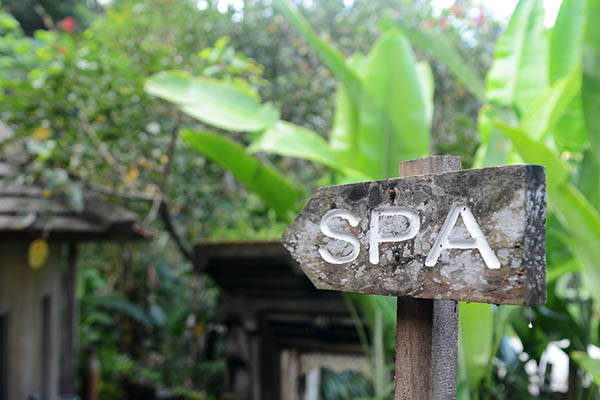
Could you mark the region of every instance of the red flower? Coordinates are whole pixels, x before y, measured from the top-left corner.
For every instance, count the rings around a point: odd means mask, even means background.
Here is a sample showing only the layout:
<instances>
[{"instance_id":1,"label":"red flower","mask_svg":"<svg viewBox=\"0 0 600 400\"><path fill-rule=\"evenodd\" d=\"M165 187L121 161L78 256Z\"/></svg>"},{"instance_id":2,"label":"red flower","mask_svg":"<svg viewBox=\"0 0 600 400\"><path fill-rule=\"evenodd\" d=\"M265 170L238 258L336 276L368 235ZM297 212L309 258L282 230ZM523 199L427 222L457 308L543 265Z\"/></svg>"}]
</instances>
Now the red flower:
<instances>
[{"instance_id":1,"label":"red flower","mask_svg":"<svg viewBox=\"0 0 600 400\"><path fill-rule=\"evenodd\" d=\"M71 17L65 17L65 18L60 21L59 20L59 25L63 31L70 34L74 33L77 29L77 24L75 19Z\"/></svg>"}]
</instances>

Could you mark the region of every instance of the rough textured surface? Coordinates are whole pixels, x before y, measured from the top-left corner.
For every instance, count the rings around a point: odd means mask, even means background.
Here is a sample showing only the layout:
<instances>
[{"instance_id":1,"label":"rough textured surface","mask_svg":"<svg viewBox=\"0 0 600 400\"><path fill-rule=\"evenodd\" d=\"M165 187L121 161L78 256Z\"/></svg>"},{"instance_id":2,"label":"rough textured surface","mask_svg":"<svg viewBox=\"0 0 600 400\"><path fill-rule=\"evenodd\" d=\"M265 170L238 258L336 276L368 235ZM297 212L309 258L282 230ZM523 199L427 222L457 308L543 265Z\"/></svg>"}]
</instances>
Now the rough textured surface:
<instances>
[{"instance_id":1,"label":"rough textured surface","mask_svg":"<svg viewBox=\"0 0 600 400\"><path fill-rule=\"evenodd\" d=\"M458 338L459 306L458 302L450 300L433 300L433 321L431 359L431 372L433 381L431 398L434 400L456 400L457 355L458 345Z\"/></svg>"},{"instance_id":2,"label":"rough textured surface","mask_svg":"<svg viewBox=\"0 0 600 400\"><path fill-rule=\"evenodd\" d=\"M425 298L483 302L500 304L535 305L544 303L546 298L545 275L545 214L546 202L545 169L540 165L514 165L416 176L320 188L284 234L281 241L291 253L317 288L344 291ZM477 249L443 249L435 267L425 267L424 261L453 205L466 205L472 212L490 246L500 261L500 269L488 269ZM384 205L407 207L419 214L420 230L412 240L379 244L380 262L376 264L369 263L369 225L371 210ZM329 264L322 259L318 250L322 246L335 255L348 255L353 248L349 243L327 237L320 230L321 217L328 211L335 208L348 210L359 219L358 226L352 227L344 220L337 218L329 223L332 228L352 233L360 242L360 253L354 261L344 264ZM398 216L380 218L380 231L396 235L408 229L406 219ZM454 239L469 238L460 217L450 237Z\"/></svg>"}]
</instances>

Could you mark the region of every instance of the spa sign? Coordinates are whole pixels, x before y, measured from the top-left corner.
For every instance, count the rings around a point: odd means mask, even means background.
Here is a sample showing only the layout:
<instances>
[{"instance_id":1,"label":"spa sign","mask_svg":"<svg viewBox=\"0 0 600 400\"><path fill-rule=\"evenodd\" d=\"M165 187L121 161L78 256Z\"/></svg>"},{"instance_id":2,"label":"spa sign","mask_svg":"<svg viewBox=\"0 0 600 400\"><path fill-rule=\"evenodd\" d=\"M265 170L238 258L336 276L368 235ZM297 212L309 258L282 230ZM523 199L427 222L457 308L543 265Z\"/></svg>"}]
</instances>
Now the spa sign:
<instances>
[{"instance_id":1,"label":"spa sign","mask_svg":"<svg viewBox=\"0 0 600 400\"><path fill-rule=\"evenodd\" d=\"M282 236L282 242L317 288L353 292L435 299L459 300L503 304L534 305L545 303L545 260L546 186L544 167L536 165L513 165L499 167L456 171L320 188Z\"/></svg>"}]
</instances>

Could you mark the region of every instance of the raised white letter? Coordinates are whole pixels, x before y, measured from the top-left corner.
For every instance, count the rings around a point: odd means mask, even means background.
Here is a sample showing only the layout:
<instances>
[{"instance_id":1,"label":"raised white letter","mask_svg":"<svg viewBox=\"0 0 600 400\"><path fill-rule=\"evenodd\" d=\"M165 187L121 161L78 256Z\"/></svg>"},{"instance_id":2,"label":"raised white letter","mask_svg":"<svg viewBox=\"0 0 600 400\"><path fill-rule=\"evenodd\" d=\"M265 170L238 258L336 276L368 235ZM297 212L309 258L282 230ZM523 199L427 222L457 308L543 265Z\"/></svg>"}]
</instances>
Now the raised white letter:
<instances>
[{"instance_id":1,"label":"raised white letter","mask_svg":"<svg viewBox=\"0 0 600 400\"><path fill-rule=\"evenodd\" d=\"M319 248L319 253L326 262L333 264L341 264L354 261L359 256L360 246L358 239L351 234L337 230L331 229L328 224L331 219L338 217L347 220L351 226L356 227L359 221L353 214L346 210L342 209L332 209L323 216L321 220L320 227L323 234L332 238L348 242L353 245L353 250L349 255L337 257L332 255L326 248L322 247Z\"/></svg>"},{"instance_id":2,"label":"raised white letter","mask_svg":"<svg viewBox=\"0 0 600 400\"><path fill-rule=\"evenodd\" d=\"M435 265L440 255L442 249L478 249L487 267L491 269L496 269L500 268L500 263L494 252L489 245L472 213L469 208L464 206L454 206L448 215L433 246L430 251L425 261L425 265L431 267ZM458 218L459 214L461 215L466 228L472 237L471 239L450 240L449 236Z\"/></svg>"},{"instance_id":3,"label":"raised white letter","mask_svg":"<svg viewBox=\"0 0 600 400\"><path fill-rule=\"evenodd\" d=\"M408 240L416 236L420 227L420 220L418 214L408 208L388 206L377 208L372 210L371 214L369 238L369 261L373 264L379 264L379 243L386 242L398 242ZM397 236L390 234L384 234L379 231L379 227L380 217L385 216L398 216L405 216L408 220L408 229Z\"/></svg>"}]
</instances>

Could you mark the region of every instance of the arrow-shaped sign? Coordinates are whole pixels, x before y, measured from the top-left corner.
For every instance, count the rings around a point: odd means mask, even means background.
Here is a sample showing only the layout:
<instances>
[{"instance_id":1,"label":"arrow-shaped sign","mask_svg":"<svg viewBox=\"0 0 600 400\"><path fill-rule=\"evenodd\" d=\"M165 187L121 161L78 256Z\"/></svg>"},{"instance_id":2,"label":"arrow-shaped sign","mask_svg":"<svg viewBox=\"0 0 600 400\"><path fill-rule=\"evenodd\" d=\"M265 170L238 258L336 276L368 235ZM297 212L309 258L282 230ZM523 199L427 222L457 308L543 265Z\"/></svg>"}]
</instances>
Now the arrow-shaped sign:
<instances>
[{"instance_id":1,"label":"arrow-shaped sign","mask_svg":"<svg viewBox=\"0 0 600 400\"><path fill-rule=\"evenodd\" d=\"M536 165L513 165L507 166L447 172L320 188L282 236L282 242L317 288L343 291L434 299L444 299L502 304L535 305L544 303L546 298L545 265L546 188L544 167Z\"/></svg>"}]
</instances>

